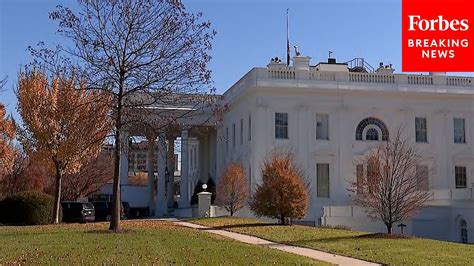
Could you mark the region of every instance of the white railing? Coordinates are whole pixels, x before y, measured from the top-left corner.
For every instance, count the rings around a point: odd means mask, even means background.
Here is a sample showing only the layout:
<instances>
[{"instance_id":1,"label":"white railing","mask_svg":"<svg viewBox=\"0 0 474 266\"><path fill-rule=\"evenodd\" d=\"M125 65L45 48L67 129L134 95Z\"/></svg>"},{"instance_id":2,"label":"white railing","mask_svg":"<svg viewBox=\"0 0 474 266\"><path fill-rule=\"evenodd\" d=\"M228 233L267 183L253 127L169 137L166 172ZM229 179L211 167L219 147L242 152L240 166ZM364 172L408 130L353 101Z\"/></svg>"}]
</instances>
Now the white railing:
<instances>
[{"instance_id":1,"label":"white railing","mask_svg":"<svg viewBox=\"0 0 474 266\"><path fill-rule=\"evenodd\" d=\"M329 81L335 81L336 79L336 74L333 72L310 72L309 78L312 80Z\"/></svg>"},{"instance_id":2,"label":"white railing","mask_svg":"<svg viewBox=\"0 0 474 266\"><path fill-rule=\"evenodd\" d=\"M433 77L431 76L421 76L415 75L417 76L411 75L409 75L407 76L408 80L408 84L419 85L433 85Z\"/></svg>"},{"instance_id":3,"label":"white railing","mask_svg":"<svg viewBox=\"0 0 474 266\"><path fill-rule=\"evenodd\" d=\"M277 69L273 70L268 70L269 76L270 78L275 79L295 79L296 77L295 72L294 70L282 69Z\"/></svg>"},{"instance_id":4,"label":"white railing","mask_svg":"<svg viewBox=\"0 0 474 266\"><path fill-rule=\"evenodd\" d=\"M448 189L430 190L434 193L433 194L432 200L474 200L473 189L471 188L465 188L463 189Z\"/></svg>"},{"instance_id":5,"label":"white railing","mask_svg":"<svg viewBox=\"0 0 474 266\"><path fill-rule=\"evenodd\" d=\"M376 83L382 83L386 84L389 83L395 83L395 76L392 74L388 74L368 73L349 73L349 81L352 82Z\"/></svg>"},{"instance_id":6,"label":"white railing","mask_svg":"<svg viewBox=\"0 0 474 266\"><path fill-rule=\"evenodd\" d=\"M446 85L451 86L474 86L474 78L458 77L447 77L446 80Z\"/></svg>"},{"instance_id":7,"label":"white railing","mask_svg":"<svg viewBox=\"0 0 474 266\"><path fill-rule=\"evenodd\" d=\"M446 189L432 190L428 191L433 194L430 200L474 200L473 189L471 188L467 188L463 189ZM353 217L362 216L366 215L363 209L357 206L352 205L349 203L348 205L330 206L324 206L323 209L324 215L322 216L329 217ZM429 206L430 202L429 200L426 204Z\"/></svg>"},{"instance_id":8,"label":"white railing","mask_svg":"<svg viewBox=\"0 0 474 266\"><path fill-rule=\"evenodd\" d=\"M256 71L257 75L253 77L259 79L267 77L268 79L308 81L333 81L338 82L361 83L386 84L388 85L393 84L415 86L426 86L433 87L438 86L461 87L465 87L474 88L474 77L458 77L419 75L396 74L378 73L335 72L327 71L319 71L312 69L308 71L303 70L285 69L272 69L258 68Z\"/></svg>"}]
</instances>

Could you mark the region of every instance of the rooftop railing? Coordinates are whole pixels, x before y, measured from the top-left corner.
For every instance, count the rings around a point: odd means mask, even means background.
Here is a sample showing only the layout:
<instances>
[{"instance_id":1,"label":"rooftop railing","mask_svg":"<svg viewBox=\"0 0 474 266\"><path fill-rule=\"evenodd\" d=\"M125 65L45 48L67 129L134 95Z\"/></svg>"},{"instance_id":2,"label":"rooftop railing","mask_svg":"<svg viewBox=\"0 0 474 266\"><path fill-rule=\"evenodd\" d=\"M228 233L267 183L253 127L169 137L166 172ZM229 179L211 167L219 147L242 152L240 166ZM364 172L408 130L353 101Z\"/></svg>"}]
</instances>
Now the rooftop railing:
<instances>
[{"instance_id":1,"label":"rooftop railing","mask_svg":"<svg viewBox=\"0 0 474 266\"><path fill-rule=\"evenodd\" d=\"M311 67L309 71L284 68L279 69L265 68L254 68L246 74L229 89L224 95L231 95L235 96L243 92L246 87L262 85L267 86L274 86L273 82L277 82L288 86L303 84L308 88L313 82L316 84L320 83L352 85L359 86L366 84L371 87L378 84L383 85L388 89L404 91L409 91L412 87L414 91L418 88L425 88L424 91L428 91L439 92L437 91L448 92L452 89L462 93L474 94L474 77L468 77L436 75L395 74L389 73L378 73L376 72L370 73L332 71L318 71Z\"/></svg>"},{"instance_id":2,"label":"rooftop railing","mask_svg":"<svg viewBox=\"0 0 474 266\"><path fill-rule=\"evenodd\" d=\"M257 70L267 72L267 75L258 74L258 78L263 78L266 76L270 79L297 80L333 81L346 81L356 83L367 83L390 84L400 84L415 85L430 86L434 85L443 86L470 87L474 87L474 77L440 76L423 75L403 74L369 73L347 72L340 72L318 71L313 70L307 71L300 71L292 69L266 69L262 68Z\"/></svg>"}]
</instances>

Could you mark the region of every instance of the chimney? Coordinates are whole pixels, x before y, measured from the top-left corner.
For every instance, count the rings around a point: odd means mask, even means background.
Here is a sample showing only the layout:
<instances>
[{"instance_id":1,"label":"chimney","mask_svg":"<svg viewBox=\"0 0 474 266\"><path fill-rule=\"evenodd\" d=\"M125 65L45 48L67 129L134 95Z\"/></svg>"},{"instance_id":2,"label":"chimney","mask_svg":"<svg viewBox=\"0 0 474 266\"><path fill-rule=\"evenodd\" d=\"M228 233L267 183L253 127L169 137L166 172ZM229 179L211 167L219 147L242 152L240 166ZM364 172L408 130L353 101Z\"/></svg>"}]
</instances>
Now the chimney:
<instances>
[{"instance_id":1,"label":"chimney","mask_svg":"<svg viewBox=\"0 0 474 266\"><path fill-rule=\"evenodd\" d=\"M309 64L311 57L307 56L294 56L292 60L293 62L293 66L295 70L304 70L309 71Z\"/></svg>"},{"instance_id":2,"label":"chimney","mask_svg":"<svg viewBox=\"0 0 474 266\"><path fill-rule=\"evenodd\" d=\"M328 58L328 64L336 64L336 58Z\"/></svg>"}]
</instances>

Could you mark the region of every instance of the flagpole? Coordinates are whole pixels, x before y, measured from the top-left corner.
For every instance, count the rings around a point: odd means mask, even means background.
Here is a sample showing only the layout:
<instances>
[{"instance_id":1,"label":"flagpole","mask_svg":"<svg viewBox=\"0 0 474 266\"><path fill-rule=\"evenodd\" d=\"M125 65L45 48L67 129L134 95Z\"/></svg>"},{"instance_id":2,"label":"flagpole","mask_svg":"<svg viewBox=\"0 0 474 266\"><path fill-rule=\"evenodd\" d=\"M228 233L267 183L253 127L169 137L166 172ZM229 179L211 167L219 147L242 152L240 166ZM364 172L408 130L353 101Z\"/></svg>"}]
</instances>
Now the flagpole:
<instances>
[{"instance_id":1,"label":"flagpole","mask_svg":"<svg viewBox=\"0 0 474 266\"><path fill-rule=\"evenodd\" d=\"M289 8L287 8L287 12L286 16L287 24L286 22L287 26L287 64L289 67L290 63L290 50L289 33Z\"/></svg>"}]
</instances>

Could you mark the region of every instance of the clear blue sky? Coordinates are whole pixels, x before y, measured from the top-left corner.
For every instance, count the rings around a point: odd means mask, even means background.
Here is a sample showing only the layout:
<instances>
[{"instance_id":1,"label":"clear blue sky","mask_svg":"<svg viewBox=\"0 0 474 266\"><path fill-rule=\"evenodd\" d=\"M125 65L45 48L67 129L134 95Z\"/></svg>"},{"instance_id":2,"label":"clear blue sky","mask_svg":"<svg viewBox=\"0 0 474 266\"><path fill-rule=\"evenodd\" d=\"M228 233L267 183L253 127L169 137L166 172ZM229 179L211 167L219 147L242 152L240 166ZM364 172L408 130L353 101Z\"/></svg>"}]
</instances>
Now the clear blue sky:
<instances>
[{"instance_id":1,"label":"clear blue sky","mask_svg":"<svg viewBox=\"0 0 474 266\"><path fill-rule=\"evenodd\" d=\"M298 45L302 54L311 56L313 64L326 60L329 49L339 61L346 61L356 57L363 57L375 67L379 62L392 63L398 71L401 67L401 0L316 0L310 1L286 0L183 0L189 11L201 11L206 19L210 20L217 33L211 54L213 58L210 67L213 72L213 79L219 93L223 92L254 66L265 66L273 56L284 57L286 52L286 9L290 8L290 38L292 45ZM47 44L64 43L64 39L56 33L56 24L48 19L48 14L58 3L73 8L77 3L72 0L0 0L0 78L8 75L7 91L0 94L0 101L6 103L9 111L15 113L16 100L13 91L16 81L16 76L21 66L27 63L30 59L26 49L29 45L33 45L44 40Z\"/></svg>"}]
</instances>

